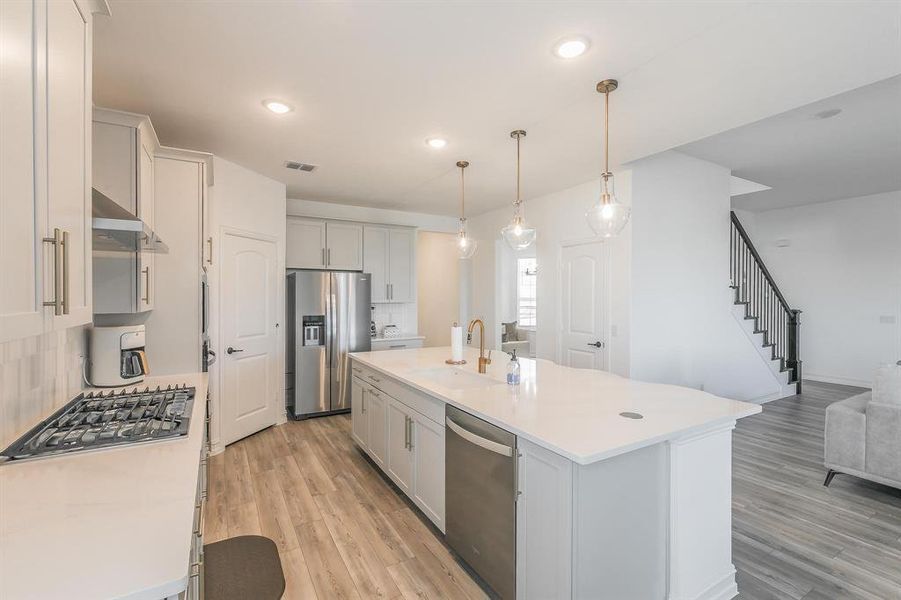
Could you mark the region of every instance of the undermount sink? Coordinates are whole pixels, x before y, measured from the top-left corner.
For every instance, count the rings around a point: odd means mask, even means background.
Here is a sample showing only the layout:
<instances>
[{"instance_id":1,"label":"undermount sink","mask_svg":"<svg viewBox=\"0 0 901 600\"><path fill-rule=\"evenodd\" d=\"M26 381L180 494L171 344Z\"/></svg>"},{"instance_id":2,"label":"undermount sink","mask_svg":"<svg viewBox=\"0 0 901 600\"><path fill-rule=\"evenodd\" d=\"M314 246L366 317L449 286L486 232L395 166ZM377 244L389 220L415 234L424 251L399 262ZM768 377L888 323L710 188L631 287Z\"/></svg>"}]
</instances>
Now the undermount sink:
<instances>
[{"instance_id":1,"label":"undermount sink","mask_svg":"<svg viewBox=\"0 0 901 600\"><path fill-rule=\"evenodd\" d=\"M501 385L503 382L498 381L485 375L470 373L457 368L449 367L439 367L435 368L429 368L412 371L410 374L414 376L423 378L443 387L450 389L473 389L490 387L496 385Z\"/></svg>"}]
</instances>

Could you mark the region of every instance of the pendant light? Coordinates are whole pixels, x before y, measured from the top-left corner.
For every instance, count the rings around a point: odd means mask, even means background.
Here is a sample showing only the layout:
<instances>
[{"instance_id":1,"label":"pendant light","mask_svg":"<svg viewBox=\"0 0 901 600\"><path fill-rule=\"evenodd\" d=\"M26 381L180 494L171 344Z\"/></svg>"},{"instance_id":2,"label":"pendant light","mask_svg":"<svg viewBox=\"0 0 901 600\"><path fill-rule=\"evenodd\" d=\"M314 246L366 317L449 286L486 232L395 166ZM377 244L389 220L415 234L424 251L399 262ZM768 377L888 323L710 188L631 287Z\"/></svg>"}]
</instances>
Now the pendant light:
<instances>
[{"instance_id":1,"label":"pendant light","mask_svg":"<svg viewBox=\"0 0 901 600\"><path fill-rule=\"evenodd\" d=\"M472 257L476 251L477 247L477 241L467 236L466 231L465 204L465 168L471 164L467 161L457 161L456 166L460 168L461 182L460 211L460 223L457 241L457 251L459 259L468 259Z\"/></svg>"},{"instance_id":2,"label":"pendant light","mask_svg":"<svg viewBox=\"0 0 901 600\"><path fill-rule=\"evenodd\" d=\"M536 235L536 229L527 224L522 213L522 203L520 191L520 139L526 136L526 130L515 130L509 134L516 142L517 152L516 157L516 199L514 203L513 217L510 223L501 230L502 237L513 250L518 251L528 248L534 242Z\"/></svg>"},{"instance_id":3,"label":"pendant light","mask_svg":"<svg viewBox=\"0 0 901 600\"><path fill-rule=\"evenodd\" d=\"M631 210L629 206L617 202L614 191L614 185L613 174L609 168L609 94L618 88L618 81L611 79L607 79L598 83L596 88L599 93L603 93L605 98L604 123L604 171L601 175L602 180L600 200L586 212L586 218L590 227L599 235L606 238L612 237L620 233L629 220Z\"/></svg>"}]
</instances>

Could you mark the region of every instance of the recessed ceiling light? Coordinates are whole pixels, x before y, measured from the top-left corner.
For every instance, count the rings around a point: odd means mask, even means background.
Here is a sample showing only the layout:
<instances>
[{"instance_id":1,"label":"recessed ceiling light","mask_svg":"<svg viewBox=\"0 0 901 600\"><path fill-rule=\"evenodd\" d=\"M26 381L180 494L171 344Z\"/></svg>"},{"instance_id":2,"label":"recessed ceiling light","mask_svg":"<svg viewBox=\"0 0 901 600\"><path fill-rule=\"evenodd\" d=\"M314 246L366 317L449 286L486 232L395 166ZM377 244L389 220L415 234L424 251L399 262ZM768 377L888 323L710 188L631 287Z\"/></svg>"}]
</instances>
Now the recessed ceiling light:
<instances>
[{"instance_id":1,"label":"recessed ceiling light","mask_svg":"<svg viewBox=\"0 0 901 600\"><path fill-rule=\"evenodd\" d=\"M833 108L818 112L813 115L814 118L822 120L831 118L836 116L842 112L842 109L838 108Z\"/></svg>"},{"instance_id":2,"label":"recessed ceiling light","mask_svg":"<svg viewBox=\"0 0 901 600\"><path fill-rule=\"evenodd\" d=\"M284 114L292 111L293 107L283 102L275 100L264 100L263 104L267 109L276 114Z\"/></svg>"},{"instance_id":3,"label":"recessed ceiling light","mask_svg":"<svg viewBox=\"0 0 901 600\"><path fill-rule=\"evenodd\" d=\"M430 147L434 149L440 149L444 148L447 144L447 140L443 138L437 137L434 137L426 139L426 144Z\"/></svg>"},{"instance_id":4,"label":"recessed ceiling light","mask_svg":"<svg viewBox=\"0 0 901 600\"><path fill-rule=\"evenodd\" d=\"M571 59L582 55L589 49L589 42L587 38L581 37L571 37L560 40L554 47L554 53L557 57L565 59Z\"/></svg>"}]
</instances>

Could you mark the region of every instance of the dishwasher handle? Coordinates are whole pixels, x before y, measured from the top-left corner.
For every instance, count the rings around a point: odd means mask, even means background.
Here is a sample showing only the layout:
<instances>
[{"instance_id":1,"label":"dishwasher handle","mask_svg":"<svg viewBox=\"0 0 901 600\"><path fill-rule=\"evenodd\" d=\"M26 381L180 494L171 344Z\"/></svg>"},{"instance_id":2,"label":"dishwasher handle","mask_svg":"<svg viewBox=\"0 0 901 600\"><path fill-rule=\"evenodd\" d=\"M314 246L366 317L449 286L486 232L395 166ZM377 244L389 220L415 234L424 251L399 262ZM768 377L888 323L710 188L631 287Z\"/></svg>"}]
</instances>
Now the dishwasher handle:
<instances>
[{"instance_id":1,"label":"dishwasher handle","mask_svg":"<svg viewBox=\"0 0 901 600\"><path fill-rule=\"evenodd\" d=\"M477 435L467 430L446 415L446 424L452 431L465 440L482 448L507 457L512 457L514 454L514 448Z\"/></svg>"}]
</instances>

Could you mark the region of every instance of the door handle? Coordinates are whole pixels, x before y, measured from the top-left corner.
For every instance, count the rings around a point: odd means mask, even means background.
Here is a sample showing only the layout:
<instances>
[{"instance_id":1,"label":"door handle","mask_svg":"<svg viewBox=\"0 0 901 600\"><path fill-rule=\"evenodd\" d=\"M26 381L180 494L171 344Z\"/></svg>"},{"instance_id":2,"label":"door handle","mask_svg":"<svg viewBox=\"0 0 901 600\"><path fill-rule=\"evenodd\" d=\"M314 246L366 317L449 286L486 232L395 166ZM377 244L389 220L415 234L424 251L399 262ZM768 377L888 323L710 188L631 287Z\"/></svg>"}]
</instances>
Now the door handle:
<instances>
[{"instance_id":1,"label":"door handle","mask_svg":"<svg viewBox=\"0 0 901 600\"><path fill-rule=\"evenodd\" d=\"M589 343L586 345L591 346L597 348L602 348L604 347L604 343L600 341L597 341L593 343Z\"/></svg>"},{"instance_id":2,"label":"door handle","mask_svg":"<svg viewBox=\"0 0 901 600\"><path fill-rule=\"evenodd\" d=\"M243 349L239 349L228 346L226 350L227 354L232 355L230 354L241 352L245 351Z\"/></svg>"}]
</instances>

